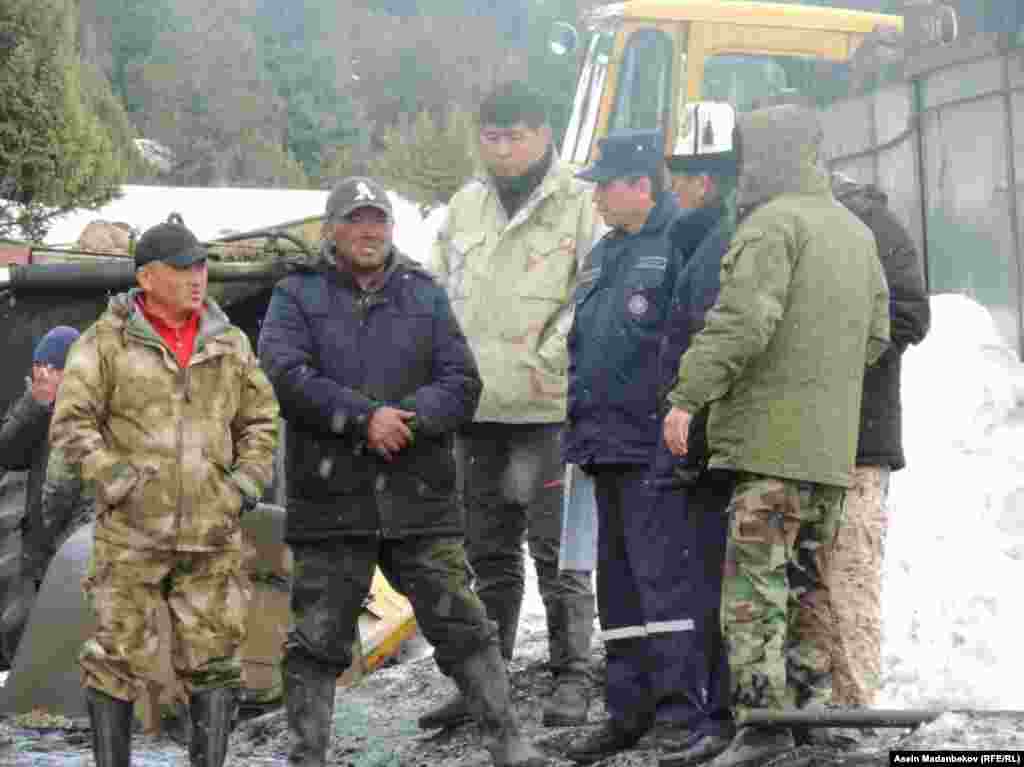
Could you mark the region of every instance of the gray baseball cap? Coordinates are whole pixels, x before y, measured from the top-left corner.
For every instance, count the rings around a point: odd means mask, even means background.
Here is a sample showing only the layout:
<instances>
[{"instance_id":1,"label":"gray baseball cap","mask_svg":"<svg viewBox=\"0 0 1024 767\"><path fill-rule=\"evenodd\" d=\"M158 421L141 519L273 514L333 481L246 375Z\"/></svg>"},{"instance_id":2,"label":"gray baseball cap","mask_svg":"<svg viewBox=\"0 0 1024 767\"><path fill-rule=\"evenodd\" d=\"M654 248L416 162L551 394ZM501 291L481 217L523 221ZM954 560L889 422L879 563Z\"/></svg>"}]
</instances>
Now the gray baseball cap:
<instances>
[{"instance_id":1,"label":"gray baseball cap","mask_svg":"<svg viewBox=\"0 0 1024 767\"><path fill-rule=\"evenodd\" d=\"M353 176L341 180L332 190L327 200L325 208L325 216L329 219L337 220L362 207L373 207L385 212L390 220L394 219L393 210L388 195L381 185L369 177Z\"/></svg>"}]
</instances>

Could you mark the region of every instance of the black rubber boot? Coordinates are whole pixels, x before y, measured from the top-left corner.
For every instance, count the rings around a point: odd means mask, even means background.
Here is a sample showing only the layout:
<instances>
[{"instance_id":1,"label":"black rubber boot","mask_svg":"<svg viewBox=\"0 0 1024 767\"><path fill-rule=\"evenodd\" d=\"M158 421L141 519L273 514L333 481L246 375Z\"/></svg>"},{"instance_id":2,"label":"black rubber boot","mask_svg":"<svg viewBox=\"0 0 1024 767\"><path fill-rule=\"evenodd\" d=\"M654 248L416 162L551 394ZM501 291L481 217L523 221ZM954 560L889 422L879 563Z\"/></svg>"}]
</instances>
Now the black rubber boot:
<instances>
[{"instance_id":1,"label":"black rubber boot","mask_svg":"<svg viewBox=\"0 0 1024 767\"><path fill-rule=\"evenodd\" d=\"M493 588L482 588L478 593L485 606L488 617L498 624L498 632L500 653L507 663L513 658L523 597L522 588L509 588L497 589Z\"/></svg>"},{"instance_id":2,"label":"black rubber boot","mask_svg":"<svg viewBox=\"0 0 1024 767\"><path fill-rule=\"evenodd\" d=\"M511 693L506 668L498 647L492 644L485 649L468 657L454 669L454 676L470 705L470 709L477 721L484 736L484 743L490 753L494 767L541 767L549 761L521 735L518 722L511 701Z\"/></svg>"},{"instance_id":3,"label":"black rubber boot","mask_svg":"<svg viewBox=\"0 0 1024 767\"><path fill-rule=\"evenodd\" d=\"M195 692L190 697L189 707L192 724L192 733L189 744L189 754L191 767L222 767L227 755L229 735L233 727L237 706L237 690L230 688L216 688Z\"/></svg>"},{"instance_id":4,"label":"black rubber boot","mask_svg":"<svg viewBox=\"0 0 1024 767\"><path fill-rule=\"evenodd\" d=\"M660 757L658 761L658 767L688 767L708 761L720 754L730 745L732 738L728 733L709 733L694 737L686 747Z\"/></svg>"},{"instance_id":5,"label":"black rubber boot","mask_svg":"<svg viewBox=\"0 0 1024 767\"><path fill-rule=\"evenodd\" d=\"M91 728L93 753L96 767L130 767L131 743L131 734L133 719L133 703L115 698L95 689L86 688L86 699Z\"/></svg>"},{"instance_id":6,"label":"black rubber boot","mask_svg":"<svg viewBox=\"0 0 1024 767\"><path fill-rule=\"evenodd\" d=\"M288 724L292 739L292 746L289 756L289 764L301 767L324 767L332 729L337 675L314 661L288 654L282 665L285 704Z\"/></svg>"},{"instance_id":7,"label":"black rubber boot","mask_svg":"<svg viewBox=\"0 0 1024 767\"><path fill-rule=\"evenodd\" d=\"M745 727L740 729L727 748L710 762L710 767L739 767L757 762L758 763L791 751L796 747L793 736L789 728L765 728Z\"/></svg>"},{"instance_id":8,"label":"black rubber boot","mask_svg":"<svg viewBox=\"0 0 1024 767\"><path fill-rule=\"evenodd\" d=\"M574 595L555 600L551 600L545 605L547 616L550 665L555 677L555 685L551 697L544 707L542 721L544 726L551 727L578 726L586 724L590 701L591 686L589 673L595 610L594 598L590 595Z\"/></svg>"},{"instance_id":9,"label":"black rubber boot","mask_svg":"<svg viewBox=\"0 0 1024 767\"><path fill-rule=\"evenodd\" d=\"M427 712L418 719L418 726L422 729L429 729L450 728L458 726L472 720L468 704L462 693L457 691L454 695L443 703Z\"/></svg>"},{"instance_id":10,"label":"black rubber boot","mask_svg":"<svg viewBox=\"0 0 1024 767\"><path fill-rule=\"evenodd\" d=\"M650 725L633 728L627 728L612 720L607 720L601 729L571 746L565 753L565 757L579 764L590 764L622 751L630 749L637 744L646 732L650 729Z\"/></svg>"}]
</instances>

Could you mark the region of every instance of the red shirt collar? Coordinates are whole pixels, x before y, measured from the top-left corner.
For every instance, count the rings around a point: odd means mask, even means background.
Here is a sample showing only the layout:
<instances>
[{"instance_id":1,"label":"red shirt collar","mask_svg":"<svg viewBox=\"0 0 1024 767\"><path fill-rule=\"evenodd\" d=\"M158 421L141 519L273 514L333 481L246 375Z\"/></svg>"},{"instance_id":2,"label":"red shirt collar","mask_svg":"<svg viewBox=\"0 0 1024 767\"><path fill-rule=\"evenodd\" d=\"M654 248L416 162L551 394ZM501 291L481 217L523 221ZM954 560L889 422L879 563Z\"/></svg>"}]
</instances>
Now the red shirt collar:
<instances>
[{"instance_id":1,"label":"red shirt collar","mask_svg":"<svg viewBox=\"0 0 1024 767\"><path fill-rule=\"evenodd\" d=\"M143 315L162 339L167 347L176 357L183 368L187 365L192 353L199 326L201 312L193 312L182 326L174 327L166 323L163 319L148 311L144 298L141 294L136 300L136 305Z\"/></svg>"}]
</instances>

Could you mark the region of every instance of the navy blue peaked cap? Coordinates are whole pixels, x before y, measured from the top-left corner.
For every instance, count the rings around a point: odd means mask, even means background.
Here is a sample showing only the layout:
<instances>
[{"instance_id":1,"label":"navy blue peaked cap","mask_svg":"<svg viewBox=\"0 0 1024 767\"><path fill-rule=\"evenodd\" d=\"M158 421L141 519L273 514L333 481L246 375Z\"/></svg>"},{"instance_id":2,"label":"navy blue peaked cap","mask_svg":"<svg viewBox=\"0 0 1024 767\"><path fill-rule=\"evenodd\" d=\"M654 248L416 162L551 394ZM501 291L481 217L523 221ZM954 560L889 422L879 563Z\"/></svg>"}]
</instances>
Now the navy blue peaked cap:
<instances>
[{"instance_id":1,"label":"navy blue peaked cap","mask_svg":"<svg viewBox=\"0 0 1024 767\"><path fill-rule=\"evenodd\" d=\"M600 183L623 177L654 175L664 162L664 138L661 130L637 129L614 131L598 143L599 155L598 160L576 175L580 178Z\"/></svg>"}]
</instances>

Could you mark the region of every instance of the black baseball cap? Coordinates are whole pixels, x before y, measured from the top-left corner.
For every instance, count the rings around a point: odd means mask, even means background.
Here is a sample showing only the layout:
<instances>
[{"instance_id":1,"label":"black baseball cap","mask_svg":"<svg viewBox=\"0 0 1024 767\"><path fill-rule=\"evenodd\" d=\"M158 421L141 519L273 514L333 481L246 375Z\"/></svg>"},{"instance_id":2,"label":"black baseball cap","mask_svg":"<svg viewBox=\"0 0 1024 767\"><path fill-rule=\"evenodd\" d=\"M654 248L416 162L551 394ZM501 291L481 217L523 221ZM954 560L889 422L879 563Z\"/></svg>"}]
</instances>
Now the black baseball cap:
<instances>
[{"instance_id":1,"label":"black baseball cap","mask_svg":"<svg viewBox=\"0 0 1024 767\"><path fill-rule=\"evenodd\" d=\"M152 227L143 233L136 245L134 257L136 269L153 262L161 262L179 268L186 268L196 263L207 259L207 251L190 230L181 224L166 222Z\"/></svg>"}]
</instances>

